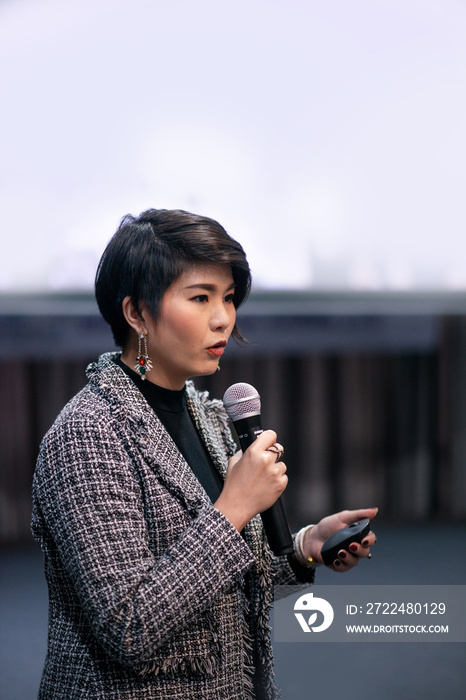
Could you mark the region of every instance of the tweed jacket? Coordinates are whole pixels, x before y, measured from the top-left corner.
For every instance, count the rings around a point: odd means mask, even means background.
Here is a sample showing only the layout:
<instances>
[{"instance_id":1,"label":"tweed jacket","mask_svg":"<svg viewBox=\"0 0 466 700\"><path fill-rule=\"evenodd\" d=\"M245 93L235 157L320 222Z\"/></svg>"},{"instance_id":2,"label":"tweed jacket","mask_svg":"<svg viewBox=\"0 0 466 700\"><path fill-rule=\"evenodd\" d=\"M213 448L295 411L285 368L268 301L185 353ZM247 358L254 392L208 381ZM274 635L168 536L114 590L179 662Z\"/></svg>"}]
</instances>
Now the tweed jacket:
<instances>
[{"instance_id":1,"label":"tweed jacket","mask_svg":"<svg viewBox=\"0 0 466 700\"><path fill-rule=\"evenodd\" d=\"M298 582L284 557L274 558L265 542L260 517L253 518L241 535L214 506L157 417L133 382L114 362L110 352L88 367L88 384L63 410L42 443L34 478L32 533L43 549L49 596L49 625L47 654L39 694L41 700L57 699L180 700L237 700L279 697L273 678L273 661L268 620L274 584ZM196 391L191 381L185 385L188 409L217 469L224 475L229 458L236 450L222 403ZM252 665L258 668L258 682L253 683Z\"/></svg>"}]
</instances>

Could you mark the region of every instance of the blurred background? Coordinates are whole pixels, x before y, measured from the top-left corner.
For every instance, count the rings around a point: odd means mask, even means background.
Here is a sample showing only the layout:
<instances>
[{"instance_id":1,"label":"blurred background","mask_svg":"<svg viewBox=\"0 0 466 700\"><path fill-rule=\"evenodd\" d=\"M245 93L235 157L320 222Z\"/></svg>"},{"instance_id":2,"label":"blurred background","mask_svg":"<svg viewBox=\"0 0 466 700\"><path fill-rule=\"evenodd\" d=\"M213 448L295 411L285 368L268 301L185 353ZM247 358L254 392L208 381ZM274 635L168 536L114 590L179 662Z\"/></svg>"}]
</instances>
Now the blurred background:
<instances>
[{"instance_id":1,"label":"blurred background","mask_svg":"<svg viewBox=\"0 0 466 700\"><path fill-rule=\"evenodd\" d=\"M46 646L47 599L40 555L29 534L31 480L40 440L66 401L85 384L85 365L114 345L93 301L92 286L97 261L122 216L152 207L185 209L216 218L245 247L255 280L251 299L240 312L240 326L250 345L229 347L219 374L196 382L220 399L228 385L242 380L255 385L262 396L264 425L276 429L286 449L290 481L284 500L293 529L341 508L379 505L377 556L351 573L350 583L466 583L463 557L466 527L466 210L466 0L255 0L230 2L133 0L1 0L0 5L0 554L1 560L0 697L9 700L35 698ZM331 645L333 649L277 644L277 671L285 700L318 694L335 699L350 675L353 679L346 698L461 698L463 644ZM364 673L354 673L365 657ZM333 683L323 683L324 668Z\"/></svg>"}]
</instances>

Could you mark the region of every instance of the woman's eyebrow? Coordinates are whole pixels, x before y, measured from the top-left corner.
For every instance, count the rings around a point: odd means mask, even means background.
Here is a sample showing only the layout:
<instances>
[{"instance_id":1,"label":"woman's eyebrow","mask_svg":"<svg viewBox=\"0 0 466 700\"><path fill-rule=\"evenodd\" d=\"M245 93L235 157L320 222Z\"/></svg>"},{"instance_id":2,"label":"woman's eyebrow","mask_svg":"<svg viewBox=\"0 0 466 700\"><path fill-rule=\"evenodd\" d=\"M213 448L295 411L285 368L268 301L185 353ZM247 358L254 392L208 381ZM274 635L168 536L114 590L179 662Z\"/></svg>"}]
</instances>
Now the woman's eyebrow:
<instances>
[{"instance_id":1,"label":"woman's eyebrow","mask_svg":"<svg viewBox=\"0 0 466 700\"><path fill-rule=\"evenodd\" d=\"M189 290L190 289L202 289L208 291L214 291L219 287L215 284L199 282L191 285L186 286L185 289ZM234 282L226 288L226 292L235 288L235 284Z\"/></svg>"}]
</instances>

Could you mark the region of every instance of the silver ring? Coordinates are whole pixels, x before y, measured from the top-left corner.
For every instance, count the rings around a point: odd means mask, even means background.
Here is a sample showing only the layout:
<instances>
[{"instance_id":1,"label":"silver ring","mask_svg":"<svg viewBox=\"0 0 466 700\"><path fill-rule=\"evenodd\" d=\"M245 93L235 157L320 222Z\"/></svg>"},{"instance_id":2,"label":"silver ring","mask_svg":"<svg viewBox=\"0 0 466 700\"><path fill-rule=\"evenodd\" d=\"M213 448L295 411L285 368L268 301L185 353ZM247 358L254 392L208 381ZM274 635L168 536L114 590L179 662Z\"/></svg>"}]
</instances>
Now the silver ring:
<instances>
[{"instance_id":1,"label":"silver ring","mask_svg":"<svg viewBox=\"0 0 466 700\"><path fill-rule=\"evenodd\" d=\"M279 462L282 457L284 453L284 448L280 448L277 443L274 443L273 445L265 450L276 454L276 462Z\"/></svg>"}]
</instances>

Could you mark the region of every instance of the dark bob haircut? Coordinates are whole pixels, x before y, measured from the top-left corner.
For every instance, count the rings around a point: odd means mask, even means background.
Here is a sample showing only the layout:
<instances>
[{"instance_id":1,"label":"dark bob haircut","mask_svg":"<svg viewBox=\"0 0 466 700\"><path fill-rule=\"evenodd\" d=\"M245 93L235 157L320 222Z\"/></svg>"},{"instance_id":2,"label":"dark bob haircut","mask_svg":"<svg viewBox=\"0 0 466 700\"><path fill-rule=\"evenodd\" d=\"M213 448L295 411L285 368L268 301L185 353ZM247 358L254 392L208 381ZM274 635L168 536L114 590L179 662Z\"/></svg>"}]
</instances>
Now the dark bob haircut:
<instances>
[{"instance_id":1,"label":"dark bob haircut","mask_svg":"<svg viewBox=\"0 0 466 700\"><path fill-rule=\"evenodd\" d=\"M122 304L125 297L130 296L135 309L140 313L141 303L146 303L153 318L157 320L163 295L174 281L185 271L197 264L225 264L230 266L235 284L233 302L237 309L247 297L251 286L251 272L242 246L230 236L220 224L212 219L179 210L162 210L150 209L135 217L129 214L123 218L118 229L106 247L97 269L95 284L96 298L101 314L111 327L116 345L124 347L128 341L131 330L123 315ZM235 324L232 335L238 340L244 340Z\"/></svg>"}]
</instances>

